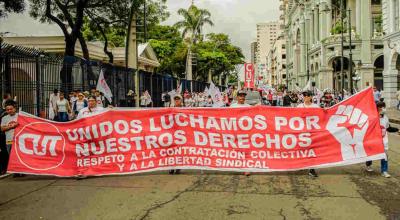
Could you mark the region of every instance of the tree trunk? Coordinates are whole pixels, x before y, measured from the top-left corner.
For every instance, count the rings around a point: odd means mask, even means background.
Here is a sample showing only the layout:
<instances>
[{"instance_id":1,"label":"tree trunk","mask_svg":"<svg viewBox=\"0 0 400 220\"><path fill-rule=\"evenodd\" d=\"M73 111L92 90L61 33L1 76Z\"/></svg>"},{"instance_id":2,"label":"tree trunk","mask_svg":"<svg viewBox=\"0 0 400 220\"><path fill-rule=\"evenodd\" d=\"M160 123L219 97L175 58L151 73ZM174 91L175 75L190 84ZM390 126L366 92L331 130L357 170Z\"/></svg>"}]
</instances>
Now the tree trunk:
<instances>
[{"instance_id":1,"label":"tree trunk","mask_svg":"<svg viewBox=\"0 0 400 220\"><path fill-rule=\"evenodd\" d=\"M86 66L87 73L85 85L87 82L92 82L96 81L96 77L93 71L90 60L90 55L86 41L83 36L82 33L79 33L79 37L78 37L81 47L84 60L85 58L84 66ZM87 84L89 87L93 87L94 85Z\"/></svg>"},{"instance_id":2,"label":"tree trunk","mask_svg":"<svg viewBox=\"0 0 400 220\"><path fill-rule=\"evenodd\" d=\"M73 58L75 54L75 48L76 38L74 41L73 37L69 36L65 36L65 40L66 44L64 55L65 53L65 56L63 62L63 66L60 73L61 83L61 91L68 93L68 92L72 91L72 74Z\"/></svg>"}]
</instances>

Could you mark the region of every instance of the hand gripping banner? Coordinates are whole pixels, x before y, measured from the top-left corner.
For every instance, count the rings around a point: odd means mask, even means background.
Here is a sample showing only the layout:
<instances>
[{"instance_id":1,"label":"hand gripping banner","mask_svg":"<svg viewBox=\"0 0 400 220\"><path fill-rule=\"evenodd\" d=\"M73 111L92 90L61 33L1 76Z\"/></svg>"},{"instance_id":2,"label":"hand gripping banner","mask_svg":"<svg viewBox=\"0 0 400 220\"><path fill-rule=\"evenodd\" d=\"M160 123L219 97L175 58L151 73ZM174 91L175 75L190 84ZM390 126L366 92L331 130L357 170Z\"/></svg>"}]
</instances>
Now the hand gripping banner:
<instances>
[{"instance_id":1,"label":"hand gripping banner","mask_svg":"<svg viewBox=\"0 0 400 220\"><path fill-rule=\"evenodd\" d=\"M57 123L34 117L22 112L18 119L19 125L16 129L9 165L9 172L44 175L51 175L67 177L79 175L104 175L127 174L173 169L202 169L207 170L260 172L285 171L348 165L385 158L382 136L378 113L372 97L372 90L368 89L329 109L259 107L237 108L205 108L189 109L175 108L140 110L116 109L68 123Z\"/></svg>"}]
</instances>

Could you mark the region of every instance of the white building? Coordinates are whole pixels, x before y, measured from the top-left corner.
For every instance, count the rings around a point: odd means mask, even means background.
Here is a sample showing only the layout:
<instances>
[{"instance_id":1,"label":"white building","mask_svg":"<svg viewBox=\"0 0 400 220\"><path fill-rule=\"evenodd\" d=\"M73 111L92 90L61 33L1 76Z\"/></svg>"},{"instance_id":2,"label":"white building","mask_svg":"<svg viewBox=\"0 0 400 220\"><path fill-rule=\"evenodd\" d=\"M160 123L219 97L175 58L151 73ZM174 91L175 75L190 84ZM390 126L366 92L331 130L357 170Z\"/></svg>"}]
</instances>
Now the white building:
<instances>
[{"instance_id":1,"label":"white building","mask_svg":"<svg viewBox=\"0 0 400 220\"><path fill-rule=\"evenodd\" d=\"M267 84L274 86L286 85L286 39L283 34L282 36L281 34L275 41L267 57L267 63L268 69L266 77Z\"/></svg>"},{"instance_id":2,"label":"white building","mask_svg":"<svg viewBox=\"0 0 400 220\"><path fill-rule=\"evenodd\" d=\"M399 56L400 52L400 20L399 16L400 12L400 0L383 0L382 5L383 21L384 39L384 70L383 74L384 88L384 94L386 102L389 106L397 106L397 100L396 93L400 88L400 77L399 73L400 67L400 60Z\"/></svg>"},{"instance_id":3,"label":"white building","mask_svg":"<svg viewBox=\"0 0 400 220\"><path fill-rule=\"evenodd\" d=\"M346 13L341 10L341 0L289 0L282 2L281 8L285 17L285 35L288 39L286 44L288 77L289 81L289 89L293 89L297 84L302 88L310 79L319 88L331 88L338 92L345 90L352 92L352 88L359 90L371 86L386 90L383 84L384 57L383 52L382 9L381 0L344 0L343 8L346 9ZM342 66L342 49L341 44L343 39L343 64ZM343 17L344 27L341 26L341 17ZM350 35L352 39L351 47L349 44ZM343 30L344 38L340 36ZM350 61L350 50L352 55Z\"/></svg>"},{"instance_id":4,"label":"white building","mask_svg":"<svg viewBox=\"0 0 400 220\"><path fill-rule=\"evenodd\" d=\"M267 56L273 45L273 44L279 35L280 36L282 32L280 28L280 23L278 22L269 22L265 23L261 23L257 24L257 43L256 58L255 62L256 68L258 75L264 75L266 71L265 72L267 65L267 59L266 61Z\"/></svg>"},{"instance_id":5,"label":"white building","mask_svg":"<svg viewBox=\"0 0 400 220\"><path fill-rule=\"evenodd\" d=\"M252 42L250 46L251 46L251 63L254 64L256 63L257 49L257 42Z\"/></svg>"}]
</instances>

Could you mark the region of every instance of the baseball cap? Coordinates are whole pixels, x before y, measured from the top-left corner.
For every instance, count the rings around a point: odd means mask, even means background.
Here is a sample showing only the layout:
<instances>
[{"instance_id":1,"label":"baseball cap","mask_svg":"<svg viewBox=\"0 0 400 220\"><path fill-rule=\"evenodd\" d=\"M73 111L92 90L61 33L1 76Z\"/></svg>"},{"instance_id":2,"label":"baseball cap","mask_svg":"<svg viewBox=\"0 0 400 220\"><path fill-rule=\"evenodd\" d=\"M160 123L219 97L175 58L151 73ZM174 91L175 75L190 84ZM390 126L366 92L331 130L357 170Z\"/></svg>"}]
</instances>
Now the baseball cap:
<instances>
[{"instance_id":1,"label":"baseball cap","mask_svg":"<svg viewBox=\"0 0 400 220\"><path fill-rule=\"evenodd\" d=\"M247 95L247 92L243 90L239 90L237 94L240 95Z\"/></svg>"}]
</instances>

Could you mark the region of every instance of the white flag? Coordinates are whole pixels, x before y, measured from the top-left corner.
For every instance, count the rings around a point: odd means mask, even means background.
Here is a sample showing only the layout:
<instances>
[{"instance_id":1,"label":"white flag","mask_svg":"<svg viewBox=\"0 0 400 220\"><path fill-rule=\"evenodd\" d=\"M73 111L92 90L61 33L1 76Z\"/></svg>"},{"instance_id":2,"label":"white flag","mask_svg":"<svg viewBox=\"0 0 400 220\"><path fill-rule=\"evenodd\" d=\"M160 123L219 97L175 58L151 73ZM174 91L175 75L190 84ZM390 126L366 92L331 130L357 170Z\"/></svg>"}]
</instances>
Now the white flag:
<instances>
[{"instance_id":1,"label":"white flag","mask_svg":"<svg viewBox=\"0 0 400 220\"><path fill-rule=\"evenodd\" d=\"M209 89L206 85L206 87L204 91L204 94L207 98L209 94Z\"/></svg>"},{"instance_id":2,"label":"white flag","mask_svg":"<svg viewBox=\"0 0 400 220\"><path fill-rule=\"evenodd\" d=\"M112 98L113 96L111 90L107 84L107 83L104 77L103 70L101 70L98 81L96 90L97 90L103 93L105 98L111 103L112 103Z\"/></svg>"},{"instance_id":3,"label":"white flag","mask_svg":"<svg viewBox=\"0 0 400 220\"><path fill-rule=\"evenodd\" d=\"M212 97L214 103L213 107L222 107L224 106L223 97L218 87L215 87L214 94Z\"/></svg>"},{"instance_id":4,"label":"white flag","mask_svg":"<svg viewBox=\"0 0 400 220\"><path fill-rule=\"evenodd\" d=\"M209 95L211 95L213 98L215 96L217 87L215 85L212 81L210 84L210 86L208 91Z\"/></svg>"},{"instance_id":5,"label":"white flag","mask_svg":"<svg viewBox=\"0 0 400 220\"><path fill-rule=\"evenodd\" d=\"M306 87L304 87L302 91L311 91L312 89L312 84L310 79L307 83Z\"/></svg>"},{"instance_id":6,"label":"white flag","mask_svg":"<svg viewBox=\"0 0 400 220\"><path fill-rule=\"evenodd\" d=\"M178 87L176 91L178 94L182 94L182 88L183 86L181 82L179 86L178 84Z\"/></svg>"}]
</instances>

